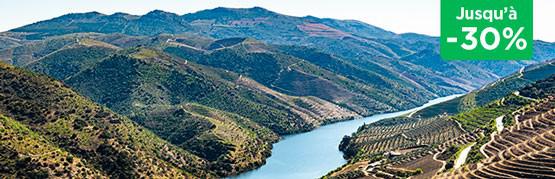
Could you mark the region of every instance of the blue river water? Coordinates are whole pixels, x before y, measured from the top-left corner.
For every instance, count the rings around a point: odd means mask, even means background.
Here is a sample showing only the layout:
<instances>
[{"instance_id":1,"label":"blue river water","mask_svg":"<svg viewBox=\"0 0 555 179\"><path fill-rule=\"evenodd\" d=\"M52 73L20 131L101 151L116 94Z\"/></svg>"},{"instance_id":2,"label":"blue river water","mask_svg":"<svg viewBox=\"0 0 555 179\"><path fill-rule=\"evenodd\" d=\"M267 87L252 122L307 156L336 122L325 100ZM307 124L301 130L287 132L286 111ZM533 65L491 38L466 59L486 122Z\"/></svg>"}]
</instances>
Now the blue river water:
<instances>
[{"instance_id":1,"label":"blue river water","mask_svg":"<svg viewBox=\"0 0 555 179\"><path fill-rule=\"evenodd\" d=\"M443 97L432 100L425 104L419 107L404 111L374 115L369 117L325 125L309 132L291 135L283 137L278 143L274 144L272 151L272 156L267 159L267 163L258 169L229 178L234 179L311 179L318 178L339 167L347 162L343 157L343 153L338 150L339 143L345 135L349 135L356 131L361 125L375 122L379 120L408 114L417 110L455 98L462 95L450 95L452 96Z\"/></svg>"}]
</instances>

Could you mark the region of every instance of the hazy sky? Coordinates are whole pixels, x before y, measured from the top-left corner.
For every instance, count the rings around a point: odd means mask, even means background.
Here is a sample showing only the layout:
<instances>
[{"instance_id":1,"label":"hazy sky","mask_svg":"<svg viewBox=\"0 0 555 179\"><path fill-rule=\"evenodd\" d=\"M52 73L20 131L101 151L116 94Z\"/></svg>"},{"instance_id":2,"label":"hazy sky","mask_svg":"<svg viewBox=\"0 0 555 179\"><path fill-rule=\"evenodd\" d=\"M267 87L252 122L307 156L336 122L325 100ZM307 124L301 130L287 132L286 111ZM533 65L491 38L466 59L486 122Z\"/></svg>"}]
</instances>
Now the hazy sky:
<instances>
[{"instance_id":1,"label":"hazy sky","mask_svg":"<svg viewBox=\"0 0 555 179\"><path fill-rule=\"evenodd\" d=\"M155 0L25 0L0 0L0 32L38 21L53 18L67 13L96 11L107 14L111 14L115 12L124 12L137 15L142 15L154 9L158 9L179 14L184 14L217 7L249 7L258 6L287 15L301 16L312 15L318 17L325 17L341 19L354 19L363 21L397 33L413 32L437 36L439 35L439 0ZM536 39L555 42L555 0L534 0L534 35Z\"/></svg>"}]
</instances>

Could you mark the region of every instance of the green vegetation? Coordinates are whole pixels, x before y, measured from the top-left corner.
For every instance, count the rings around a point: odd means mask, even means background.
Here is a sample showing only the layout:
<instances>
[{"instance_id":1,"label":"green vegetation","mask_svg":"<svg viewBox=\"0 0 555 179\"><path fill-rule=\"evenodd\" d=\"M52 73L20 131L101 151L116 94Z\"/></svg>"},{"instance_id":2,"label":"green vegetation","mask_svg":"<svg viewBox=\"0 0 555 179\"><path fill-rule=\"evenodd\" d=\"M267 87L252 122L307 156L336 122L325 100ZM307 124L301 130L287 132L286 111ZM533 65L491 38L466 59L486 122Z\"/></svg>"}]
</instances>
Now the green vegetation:
<instances>
[{"instance_id":1,"label":"green vegetation","mask_svg":"<svg viewBox=\"0 0 555 179\"><path fill-rule=\"evenodd\" d=\"M71 154L55 145L49 142L38 134L19 122L0 114L0 132L2 140L0 142L0 177L8 177L41 178L45 178L51 175L58 177L107 177L101 172L92 166L88 166L79 158L75 157Z\"/></svg>"},{"instance_id":2,"label":"green vegetation","mask_svg":"<svg viewBox=\"0 0 555 179\"><path fill-rule=\"evenodd\" d=\"M13 120L40 136L37 140L46 140L52 148L60 150L64 160L76 164L83 160L82 166L108 177L199 177L203 178L228 176L260 166L269 154L271 146L282 135L306 131L321 125L358 116L402 110L418 106L435 97L466 92L514 71L529 62L464 63L460 62L444 62L438 55L436 38L414 34L395 34L358 21L286 16L260 8L239 9L217 8L181 16L161 11L153 11L142 16L120 13L106 15L95 12L70 14L32 24L0 34L0 57L2 61L48 75L62 83L3 65L0 93L0 113ZM354 142L359 136L347 137L340 147L353 149L349 154L368 159L377 153L405 147L409 150L422 147L428 149L460 133L453 120L460 121L466 129L484 128L490 130L482 117L490 117L506 111L485 105L553 72L553 65L537 66L526 70L522 76L517 74L496 85L447 103L423 110L415 115L427 118L439 114L469 113L451 119L439 118L427 127L422 125L412 130L395 128L388 138L376 140L370 138L360 145ZM14 169L14 165L35 162L24 157L9 165L10 177L29 176L41 177L53 169L42 166L22 166L33 170L26 171ZM377 127L391 128L409 124L421 125L422 121L415 118L381 121L379 126L364 126L358 133L366 133ZM537 41L535 45L539 60L555 57L553 44ZM530 89L522 94L541 95L546 91ZM79 92L82 97L65 87L66 85ZM107 107L100 107L88 99ZM6 151L13 151L8 144ZM359 147L367 149L360 153Z\"/></svg>"},{"instance_id":3,"label":"green vegetation","mask_svg":"<svg viewBox=\"0 0 555 179\"><path fill-rule=\"evenodd\" d=\"M264 159L269 156L271 145L278 138L276 134L287 134L309 130L328 120L341 120L356 114L338 107L330 108L331 103L314 97L289 97L281 99L284 95L276 92L266 93L250 86L239 86L235 80L243 80L238 75L222 70L187 62L171 57L156 49L140 47L120 50L116 48L95 40L79 40L80 44L72 44L39 59L26 67L32 70L49 75L61 80L82 94L118 113L128 116L134 121L150 130L163 139L206 160L212 165L210 170L221 176L233 175L245 170L252 169L264 163ZM206 116L207 114L198 114L192 110L197 108L184 108L193 105L199 105L207 111L215 112L215 116ZM220 119L226 119L230 125L217 125ZM77 121L76 126L81 129L84 125L82 121ZM106 134L109 138L112 134ZM334 112L329 116L325 115Z\"/></svg>"},{"instance_id":4,"label":"green vegetation","mask_svg":"<svg viewBox=\"0 0 555 179\"><path fill-rule=\"evenodd\" d=\"M545 166L553 166L552 155L553 145L550 144L553 134L554 126L552 122L554 117L552 114L555 104L553 96L553 91L544 93L545 97L537 96L530 96L534 98L541 97L536 99L532 99L520 96L516 97L512 96L505 98L518 98L530 102L522 105L513 113L519 116L517 121L513 121L516 126L511 126L509 130L494 134L493 138L481 139L479 142L483 152L488 158L476 151L471 155L470 162L474 162L479 164L468 165L461 171L442 174L438 177L453 178L457 178L460 176L479 177L494 177L504 175L510 175L521 178L544 178L551 174ZM537 89L543 91L543 88L548 89L552 87L545 82L550 80L541 80L521 90L530 89ZM522 150L514 153L515 149ZM516 116L507 116L512 119ZM492 122L490 126L495 126ZM534 164L530 163L537 162Z\"/></svg>"},{"instance_id":5,"label":"green vegetation","mask_svg":"<svg viewBox=\"0 0 555 179\"><path fill-rule=\"evenodd\" d=\"M352 161L365 162L368 151L380 150L387 147L380 146L395 146L402 138L384 144L380 144L380 139L396 130L407 132L411 129L402 129L403 124L409 124L428 119L421 116L435 116L446 113L456 113L446 118L459 123L467 133L458 137L450 137L454 140L443 143L437 143L429 146L435 150L431 154L446 163L445 169L452 171L454 162L462 150L470 145L475 144L471 149L466 160L466 165L463 171L476 165L467 165L481 162L485 157L480 151L480 147L486 145L491 139L491 134L497 131L495 119L504 115L503 125L508 128L516 123L515 115L527 110L534 111L539 109L546 110L553 107L533 107L546 100L538 100L554 94L553 83L555 76L552 76L552 62L532 66L522 74L515 74L510 77L496 82L483 88L453 100L426 108L415 113L416 118L402 117L382 120L374 123L362 126L351 136L345 136L339 147L347 156L351 156L349 164L335 170L327 175L328 176L352 172ZM418 155L419 152L410 152L397 157L389 157L390 161L385 163L405 165L415 160L412 156L422 157L431 155L429 154ZM378 170L398 176L405 176L405 174L393 169L382 168ZM507 142L495 143L504 147L511 146ZM505 138L505 140L514 141L513 139ZM505 130L504 135L510 135ZM512 93L518 89L519 93ZM411 158L408 160L401 160L404 158ZM530 134L525 135L515 135L522 137ZM400 150L404 147L395 147ZM429 165L420 163L420 166ZM409 139L411 135L405 134ZM418 139L423 140L422 136ZM520 125L529 125L525 123Z\"/></svg>"},{"instance_id":6,"label":"green vegetation","mask_svg":"<svg viewBox=\"0 0 555 179\"><path fill-rule=\"evenodd\" d=\"M511 111L511 109L508 109L503 105L492 104L491 106L480 107L470 110L466 112L460 113L452 117L453 119L458 121L466 131L473 131L476 129L481 128L488 129L488 131L493 131L491 123L495 118L505 114Z\"/></svg>"},{"instance_id":7,"label":"green vegetation","mask_svg":"<svg viewBox=\"0 0 555 179\"><path fill-rule=\"evenodd\" d=\"M446 161L445 169L448 170L453 168L454 166L455 160L457 160L460 156L461 152L468 147L477 144L473 142L462 145L456 146L451 146L447 151L452 154ZM471 154L470 156L470 152L467 156L466 163L471 163L470 159L469 161ZM471 150L472 152L472 149Z\"/></svg>"},{"instance_id":8,"label":"green vegetation","mask_svg":"<svg viewBox=\"0 0 555 179\"><path fill-rule=\"evenodd\" d=\"M59 80L64 80L85 69L90 68L96 63L116 51L114 50L116 49L99 46L86 47L84 46L76 45L78 46L61 49L56 52L46 56L42 58L27 65L26 68L30 69L33 71L48 75L49 76Z\"/></svg>"},{"instance_id":9,"label":"green vegetation","mask_svg":"<svg viewBox=\"0 0 555 179\"><path fill-rule=\"evenodd\" d=\"M299 116L288 112L283 107L279 107L273 104L274 100L262 95L243 90L237 89L226 81L204 73L209 71L203 67L190 64L185 64L181 61L172 58L160 52L149 49L138 48L130 51L128 55L116 55L102 61L93 68L81 72L67 80L68 84L95 101L125 115L141 113L142 108L162 106L173 106L185 103L197 103L221 110L241 115L271 129L279 134L283 134L310 129L310 125L297 120Z\"/></svg>"},{"instance_id":10,"label":"green vegetation","mask_svg":"<svg viewBox=\"0 0 555 179\"><path fill-rule=\"evenodd\" d=\"M214 164L212 170L223 176L233 174L259 166L270 153L271 143L277 141L277 136L270 129L281 134L304 130L310 126L298 120L296 125L291 125L290 121L299 117L289 113L283 108L271 105L272 100L265 96L242 90L236 90L226 82L201 73L208 71L202 67L183 63L152 49L137 48L129 50L121 54L112 56L96 64L93 68L87 69L68 79L68 84L93 100L129 117L141 125L149 129L162 138L205 159Z\"/></svg>"},{"instance_id":11,"label":"green vegetation","mask_svg":"<svg viewBox=\"0 0 555 179\"><path fill-rule=\"evenodd\" d=\"M452 118L460 123L465 130L470 131L474 131L477 129L482 129L488 134L495 131L495 118L503 115L510 116L510 111L511 112L530 102L517 96L512 95L499 100L494 101L482 107L477 107L468 111L460 113L456 115L452 116Z\"/></svg>"},{"instance_id":12,"label":"green vegetation","mask_svg":"<svg viewBox=\"0 0 555 179\"><path fill-rule=\"evenodd\" d=\"M555 94L555 75L550 76L552 77L542 80L541 80L534 84L526 87L521 90L519 90L523 96L528 97L536 98L537 99L541 99L546 97L551 94Z\"/></svg>"},{"instance_id":13,"label":"green vegetation","mask_svg":"<svg viewBox=\"0 0 555 179\"><path fill-rule=\"evenodd\" d=\"M0 53L3 56L11 57L11 59L5 59L15 65L22 66L26 65L38 59L32 57L39 57L37 58L43 57L51 53L68 45L75 43L75 39L71 38L63 37L55 37L50 39L36 42L31 42L27 44L14 47L4 50L0 51Z\"/></svg>"},{"instance_id":14,"label":"green vegetation","mask_svg":"<svg viewBox=\"0 0 555 179\"><path fill-rule=\"evenodd\" d=\"M60 83L44 77L0 63L0 104L0 113L6 116L2 118L2 125L23 126L33 131L31 132L22 132L41 137L24 141L31 142L44 140L48 142L39 142L61 148L58 149L46 146L43 151L39 143L37 150L15 149L26 155L43 152L47 150L58 151L62 156L57 163L53 159L45 165L57 168L61 165L68 166L73 165L68 161L72 161L75 166L79 165L89 167L91 170L75 171L76 173L93 175L95 170L104 175L115 177L135 176L184 177L194 176L199 177L210 177L215 176L208 169L209 167L203 159L170 144L127 119L95 104L67 88ZM28 168L19 166L12 173L17 176ZM11 138L23 141L17 134ZM15 146L8 143L5 147L11 148ZM48 157L49 155L38 155L35 157ZM39 159L30 158L32 162ZM64 165L63 161L67 161L68 165ZM65 150L70 154L64 154Z\"/></svg>"},{"instance_id":15,"label":"green vegetation","mask_svg":"<svg viewBox=\"0 0 555 179\"><path fill-rule=\"evenodd\" d=\"M473 164L477 163L483 159L485 158L481 152L479 151L479 147L477 146L482 146L486 144L491 138L492 137L486 135L478 139L475 145L477 147L473 147L468 154L466 162L468 164Z\"/></svg>"},{"instance_id":16,"label":"green vegetation","mask_svg":"<svg viewBox=\"0 0 555 179\"><path fill-rule=\"evenodd\" d=\"M350 136L345 136L340 144L339 149L344 152L346 158L365 158L365 156L371 156L400 149L410 149L427 148L445 142L462 134L463 132L455 122L444 117L439 117L424 119L404 117L381 120L375 123L365 125L360 127L357 132Z\"/></svg>"},{"instance_id":17,"label":"green vegetation","mask_svg":"<svg viewBox=\"0 0 555 179\"><path fill-rule=\"evenodd\" d=\"M460 106L460 104L462 100L462 98L466 98L463 96L438 104L434 105L431 106L418 111L413 115L418 116L425 118L433 117L434 116L444 114L455 114L461 111ZM473 94L471 93L470 93L468 94Z\"/></svg>"},{"instance_id":18,"label":"green vegetation","mask_svg":"<svg viewBox=\"0 0 555 179\"><path fill-rule=\"evenodd\" d=\"M460 113L452 117L453 119L458 121L466 131L472 131L476 132L478 128L478 130L483 132L483 135L478 138L476 142L476 146L482 146L490 140L490 134L496 131L495 119L500 116L505 115L504 125L507 125L513 123L512 118L512 112L529 103L530 101L514 95L511 95L506 97L501 100L494 101L489 104L482 107L478 107L468 111ZM484 157L479 151L479 147L473 147L469 153L467 159L467 163L475 163L479 161Z\"/></svg>"},{"instance_id":19,"label":"green vegetation","mask_svg":"<svg viewBox=\"0 0 555 179\"><path fill-rule=\"evenodd\" d=\"M423 109L417 112L414 116L420 116L426 118L431 117L445 113L452 115L486 105L494 101L502 98L537 81L546 79L553 75L553 71L555 70L555 65L552 60L548 62L529 67L524 70L522 74L518 72L509 76L499 80L482 88L467 94L461 97Z\"/></svg>"},{"instance_id":20,"label":"green vegetation","mask_svg":"<svg viewBox=\"0 0 555 179\"><path fill-rule=\"evenodd\" d=\"M411 107L416 106L415 104L423 102L424 99L415 100L407 98L403 100L396 97L387 95L387 93L391 87L381 87L379 91L370 83L365 84L345 78L313 64L307 62L302 59L283 54L277 52L267 53L258 52L254 53L244 49L248 45L253 44L245 44L217 50L209 54L201 55L197 52L182 48L168 47L166 51L178 57L194 61L200 64L223 69L231 71L251 78L265 86L282 93L295 96L314 96L340 105L363 115L367 115Z\"/></svg>"}]
</instances>

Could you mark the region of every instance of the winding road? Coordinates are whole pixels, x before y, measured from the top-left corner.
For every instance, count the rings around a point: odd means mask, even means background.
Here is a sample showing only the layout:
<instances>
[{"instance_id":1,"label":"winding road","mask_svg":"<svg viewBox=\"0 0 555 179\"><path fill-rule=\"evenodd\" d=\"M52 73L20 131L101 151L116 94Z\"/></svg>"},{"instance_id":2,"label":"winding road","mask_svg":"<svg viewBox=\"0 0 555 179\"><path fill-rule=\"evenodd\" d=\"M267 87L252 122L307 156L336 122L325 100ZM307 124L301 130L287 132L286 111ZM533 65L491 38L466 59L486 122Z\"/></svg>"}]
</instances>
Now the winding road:
<instances>
[{"instance_id":1,"label":"winding road","mask_svg":"<svg viewBox=\"0 0 555 179\"><path fill-rule=\"evenodd\" d=\"M462 150L457 158L454 162L454 169L457 169L461 167L466 161L466 159L469 153L472 148L476 143L472 143Z\"/></svg>"}]
</instances>

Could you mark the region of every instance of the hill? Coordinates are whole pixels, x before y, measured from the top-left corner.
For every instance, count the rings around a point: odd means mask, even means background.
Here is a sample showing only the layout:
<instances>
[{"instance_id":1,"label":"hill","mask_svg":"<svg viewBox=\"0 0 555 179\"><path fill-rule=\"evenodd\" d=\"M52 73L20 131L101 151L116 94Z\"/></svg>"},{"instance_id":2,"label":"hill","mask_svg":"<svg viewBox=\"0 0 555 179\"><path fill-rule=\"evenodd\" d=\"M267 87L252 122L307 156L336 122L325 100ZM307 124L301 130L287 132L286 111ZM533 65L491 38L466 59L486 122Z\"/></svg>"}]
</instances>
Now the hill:
<instances>
[{"instance_id":1,"label":"hill","mask_svg":"<svg viewBox=\"0 0 555 179\"><path fill-rule=\"evenodd\" d=\"M17 121L0 114L0 129L2 136L2 144L0 144L2 171L0 176L7 177L12 177L45 178L49 176L67 177L71 176L82 177L101 177L106 178L107 176L97 169L93 167L85 165L81 159L61 149L57 146L52 144L42 137Z\"/></svg>"},{"instance_id":2,"label":"hill","mask_svg":"<svg viewBox=\"0 0 555 179\"><path fill-rule=\"evenodd\" d=\"M505 128L497 128L497 132L493 133L488 141L482 143L478 150L480 152L470 153L470 164L455 170L439 175L441 177L504 177L527 178L547 178L555 176L552 169L555 165L553 161L555 148L552 144L555 142L554 135L555 125L554 121L555 117L553 109L555 108L555 100L552 82L555 81L555 76L551 77L528 86L520 90L538 101L536 101L506 116L506 120L501 118L502 121L510 121L510 125ZM538 93L530 92L538 90L543 92ZM475 159L476 154L479 157Z\"/></svg>"},{"instance_id":3,"label":"hill","mask_svg":"<svg viewBox=\"0 0 555 179\"><path fill-rule=\"evenodd\" d=\"M216 176L208 170L208 162L192 154L170 144L126 118L114 113L107 109L97 105L66 87L60 82L0 63L0 101L4 105L0 105L2 141L2 175L17 177L29 176L34 177L55 176L59 177L79 176L88 177L92 176L107 177L151 176L166 177L211 177Z\"/></svg>"},{"instance_id":4,"label":"hill","mask_svg":"<svg viewBox=\"0 0 555 179\"><path fill-rule=\"evenodd\" d=\"M327 123L380 113L398 111L416 107L435 97L467 92L512 73L524 66L538 64L497 83L461 98L423 110L414 117L402 118L403 123L388 129L391 133L378 138L343 143L356 159L359 147L366 148L360 155L365 157L402 146L416 150L409 157L420 156L455 137L476 141L478 137L460 132L478 129L489 130L490 117L507 112L499 109L510 105L511 111L523 101L500 101L507 95L550 74L553 65L543 65L543 61L555 57L555 44L535 41L535 59L528 61L508 61L448 62L441 59L438 53L438 38L415 34L396 34L360 21L288 16L257 7L253 8L218 8L181 15L156 10L140 16L121 13L107 15L96 12L69 14L17 28L0 34L0 61L47 75L61 82L60 88L73 90L104 107L97 107L128 126L122 129L131 132L138 130L153 132L138 133L152 141L154 146L142 143L138 151L145 151L154 163L145 165L154 176L167 174L200 177L222 177L236 174L260 166L269 155L272 144L282 135L307 131ZM141 176L148 170L132 165L144 159L126 152L124 157L133 158L132 162L106 168L99 167L102 156L79 154L58 143L51 146L45 144L45 151L60 148L62 156L83 159L85 168L100 176ZM12 113L38 110L33 103L2 114L10 126L17 126L14 120L38 134L40 138L26 137L37 143L54 140L54 133L42 138L44 131L38 131L29 123L22 122ZM32 165L24 172L53 174L51 170ZM70 120L54 128L66 131L67 126L82 123ZM172 150L171 157L155 152L152 148ZM437 108L448 109L449 114L464 113L449 117L436 115L445 112ZM180 164L183 160L174 161L172 156L186 156L188 163ZM49 98L39 103L44 106L58 102ZM17 170L17 162L9 161L9 171ZM537 89L525 94L542 94L549 90ZM128 142L126 138L116 144L134 145L135 139ZM428 132L429 125L443 130L438 132ZM527 99L518 93L509 99ZM359 133L365 133L384 126L366 126L373 129ZM106 156L119 162L121 157ZM46 120L50 118L33 116L38 120ZM20 95L35 94L29 90ZM98 126L111 132L111 127ZM403 127L416 126L412 131ZM116 152L106 150L102 155ZM87 105L99 106L88 101ZM137 148L127 147L125 151Z\"/></svg>"},{"instance_id":5,"label":"hill","mask_svg":"<svg viewBox=\"0 0 555 179\"><path fill-rule=\"evenodd\" d=\"M550 176L549 172L545 173L544 168L536 168L529 166L529 162L542 162L546 165L550 165L546 158L539 157L525 158L536 154L536 150L549 151L551 139L542 137L553 129L550 123L553 98L553 61L528 67L509 77L500 80L455 100L426 108L421 111L406 117L387 119L360 127L358 131L351 136L345 136L339 147L350 160L348 164L326 175L327 178L355 178L364 176L383 177L404 177L413 176L417 178L430 178L435 175L439 178L468 177L531 177ZM454 102L459 100L471 98L477 102L463 110L445 114L431 113L449 107L456 106ZM523 146L529 146L527 150L515 151ZM422 117L422 114L431 114L432 117ZM542 155L549 157L554 157L547 153ZM453 128L455 132L443 129ZM444 121L452 121L451 125Z\"/></svg>"},{"instance_id":6,"label":"hill","mask_svg":"<svg viewBox=\"0 0 555 179\"><path fill-rule=\"evenodd\" d=\"M408 96L422 95L431 96L431 94L418 93L412 91L407 87L403 87L395 82L384 79L377 75L368 76L375 83L362 83L353 78L348 78L311 63L306 60L282 53L267 46L264 43L253 41L242 42L223 48L212 50L207 53L192 52L188 51L187 47L179 46L168 46L165 51L176 56L204 65L228 70L251 78L265 86L282 93L297 96L314 96L332 102L361 114L365 115L407 108L420 103L424 98L411 98ZM391 91L392 85L404 89L399 91ZM385 97L392 93L397 93L397 96ZM333 66L337 62L330 62ZM213 43L220 43L219 40Z\"/></svg>"},{"instance_id":7,"label":"hill","mask_svg":"<svg viewBox=\"0 0 555 179\"><path fill-rule=\"evenodd\" d=\"M99 60L95 58L79 59L80 56L73 56L76 60L59 59L66 63L74 62L78 66L87 67L73 73L69 64L56 69L48 68L40 72L56 77L58 72L68 72L59 79L89 98L119 113L127 116L139 124L149 129L162 138L213 163L213 170L222 175L230 175L259 166L264 163L264 159L269 156L272 143L278 140L277 134L293 133L309 130L326 122L354 117L358 115L337 105L315 97L301 97L285 95L267 88L250 79L235 74L174 58L158 50L147 48L130 48L110 54ZM51 56L63 56L73 50L94 52L96 47L79 46L54 52ZM28 66L32 70L36 70L35 66L44 67L52 58L45 57Z\"/></svg>"},{"instance_id":8,"label":"hill","mask_svg":"<svg viewBox=\"0 0 555 179\"><path fill-rule=\"evenodd\" d=\"M316 64L328 70L348 78L363 81L366 86L384 84L384 86L371 86L378 92L387 90L394 95L385 97L379 96L375 104L399 96L408 96L381 106L391 106L393 111L401 108L392 105L402 102L411 101L401 107L406 109L422 103L435 97L470 91L511 73L526 65L555 57L553 44L537 41L536 45L534 61L512 62L447 62L439 59L437 38L415 34L396 34L359 21L349 20L338 20L308 16L304 17L297 17L280 14L258 7L253 8L217 8L179 16L175 14L161 11L153 11L142 16L137 16L120 13L106 15L95 12L76 14L70 14L11 30L4 36L25 39L40 39L74 33L100 33L111 34L118 33L136 36L140 35L151 36L162 34L170 34L174 35L188 33L221 40L203 48L195 44L176 42L180 49L172 49L174 54L189 53L191 49L182 49L191 46L201 50L214 50L222 44L241 44L242 39L255 39L271 45L302 46L311 48L317 51L283 47L282 51L315 64L317 58L323 57L321 53L332 56L340 61L334 60L328 64ZM223 48L213 55L229 55L230 48ZM269 52L264 48L250 46L250 52ZM357 66L356 73L345 71L353 66ZM259 74L251 74L251 78L259 77ZM343 69L329 69L337 66ZM67 22L73 22L68 27ZM257 58L261 54L254 54ZM302 58L299 54L305 54ZM314 92L311 96L317 96Z\"/></svg>"},{"instance_id":9,"label":"hill","mask_svg":"<svg viewBox=\"0 0 555 179\"><path fill-rule=\"evenodd\" d=\"M472 108L482 106L492 101L497 100L537 81L549 78L555 70L555 61L551 60L546 62L521 68L518 72L498 80L477 90L473 91L466 95L446 102L435 105L419 111L415 113L415 116L429 117L445 113L450 114L454 114L465 111Z\"/></svg>"},{"instance_id":10,"label":"hill","mask_svg":"<svg viewBox=\"0 0 555 179\"><path fill-rule=\"evenodd\" d=\"M119 50L119 48L107 43L97 41L90 39L81 39L77 38L75 44L67 45L47 55L29 63L25 67L37 72L47 74L53 78L63 80L68 78L74 74L91 67L93 65L109 55Z\"/></svg>"}]
</instances>

